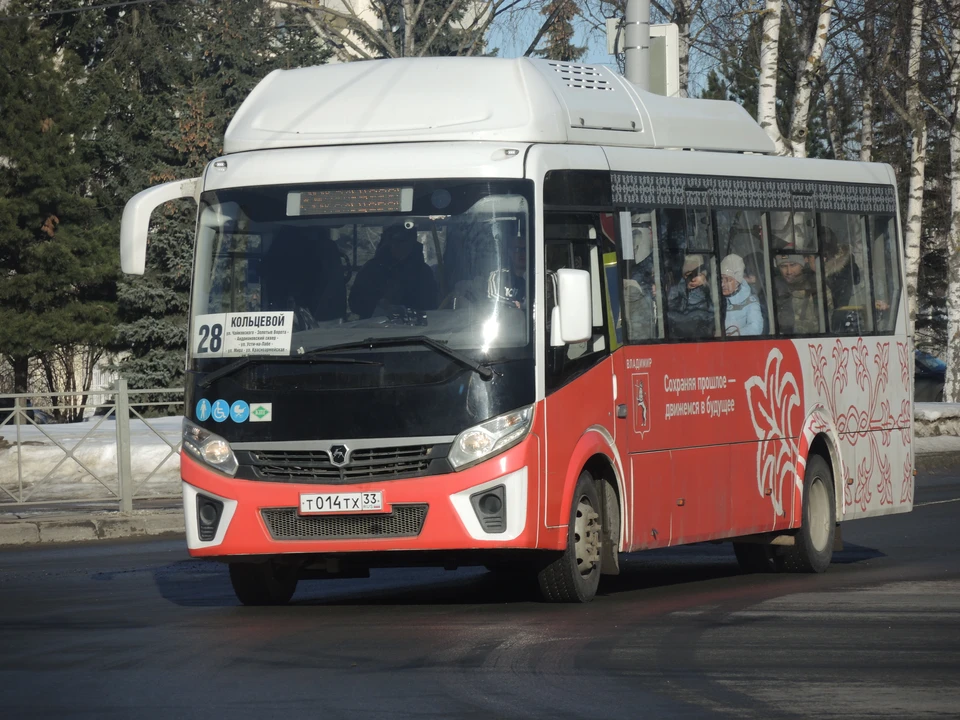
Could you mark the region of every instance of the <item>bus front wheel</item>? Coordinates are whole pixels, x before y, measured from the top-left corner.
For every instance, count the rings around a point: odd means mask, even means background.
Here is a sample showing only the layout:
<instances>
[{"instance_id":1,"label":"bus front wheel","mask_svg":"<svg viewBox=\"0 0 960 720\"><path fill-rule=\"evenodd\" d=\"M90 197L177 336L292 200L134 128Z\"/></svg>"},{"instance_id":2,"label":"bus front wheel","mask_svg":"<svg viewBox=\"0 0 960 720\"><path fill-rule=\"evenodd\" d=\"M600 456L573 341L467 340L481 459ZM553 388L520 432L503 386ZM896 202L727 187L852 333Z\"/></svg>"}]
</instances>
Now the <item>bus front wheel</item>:
<instances>
[{"instance_id":1,"label":"bus front wheel","mask_svg":"<svg viewBox=\"0 0 960 720\"><path fill-rule=\"evenodd\" d=\"M801 526L795 537L794 545L784 547L777 559L781 569L790 572L820 573L825 571L831 562L836 528L836 516L834 486L831 470L825 458L820 455L810 455L807 461L803 489Z\"/></svg>"},{"instance_id":2,"label":"bus front wheel","mask_svg":"<svg viewBox=\"0 0 960 720\"><path fill-rule=\"evenodd\" d=\"M272 561L258 563L235 562L229 563L229 573L231 584L238 600L244 605L252 606L267 605L280 605L288 603L295 592L298 581L297 567L280 565Z\"/></svg>"},{"instance_id":3,"label":"bus front wheel","mask_svg":"<svg viewBox=\"0 0 960 720\"><path fill-rule=\"evenodd\" d=\"M595 596L601 572L602 528L600 513L601 506L595 481L589 471L584 470L578 479L573 496L566 548L562 554L551 562L539 572L538 579L543 598L550 602L588 602Z\"/></svg>"}]
</instances>

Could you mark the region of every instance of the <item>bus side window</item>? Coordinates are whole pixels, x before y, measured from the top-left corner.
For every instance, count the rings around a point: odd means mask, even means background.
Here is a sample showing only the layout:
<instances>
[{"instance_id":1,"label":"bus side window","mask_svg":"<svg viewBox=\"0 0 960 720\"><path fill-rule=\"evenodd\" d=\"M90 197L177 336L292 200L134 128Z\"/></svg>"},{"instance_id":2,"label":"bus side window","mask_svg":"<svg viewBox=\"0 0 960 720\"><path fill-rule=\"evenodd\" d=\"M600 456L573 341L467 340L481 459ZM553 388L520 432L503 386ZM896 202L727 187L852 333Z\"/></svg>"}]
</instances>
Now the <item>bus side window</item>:
<instances>
[{"instance_id":1,"label":"bus side window","mask_svg":"<svg viewBox=\"0 0 960 720\"><path fill-rule=\"evenodd\" d=\"M712 240L709 236L708 211L667 208L657 211L663 285L661 296L666 298L666 328L668 338L675 339L711 338L719 334L719 321L717 295L717 269Z\"/></svg>"},{"instance_id":2,"label":"bus side window","mask_svg":"<svg viewBox=\"0 0 960 720\"><path fill-rule=\"evenodd\" d=\"M744 333L736 323L727 323L725 315L733 301L721 303L722 319L726 336L740 336L746 334L767 335L771 333L772 304L769 289L769 273L770 263L763 237L763 216L756 210L717 210L715 215L720 252L721 270L729 258L736 264L734 256L743 262L743 283L749 286L749 291L742 291L738 288L733 298L740 301L733 305L742 304L744 300L751 302L750 295L754 296L760 308L762 326L760 331Z\"/></svg>"},{"instance_id":3,"label":"bus side window","mask_svg":"<svg viewBox=\"0 0 960 720\"><path fill-rule=\"evenodd\" d=\"M872 215L867 217L869 243L874 295L874 313L876 329L881 332L893 332L896 325L901 289L900 282L900 270L897 259L896 232L892 216L882 216Z\"/></svg>"},{"instance_id":4,"label":"bus side window","mask_svg":"<svg viewBox=\"0 0 960 720\"><path fill-rule=\"evenodd\" d=\"M662 325L658 320L658 304L656 300L659 265L656 244L656 214L652 209L623 213L621 232L625 258L623 262L623 290L627 336L629 342L641 342L662 336Z\"/></svg>"},{"instance_id":5,"label":"bus side window","mask_svg":"<svg viewBox=\"0 0 960 720\"><path fill-rule=\"evenodd\" d=\"M873 330L874 320L870 307L870 286L866 248L863 235L863 218L859 215L835 213L820 213L818 220L818 233L823 260L824 279L827 290L827 319L831 333L859 335Z\"/></svg>"}]
</instances>

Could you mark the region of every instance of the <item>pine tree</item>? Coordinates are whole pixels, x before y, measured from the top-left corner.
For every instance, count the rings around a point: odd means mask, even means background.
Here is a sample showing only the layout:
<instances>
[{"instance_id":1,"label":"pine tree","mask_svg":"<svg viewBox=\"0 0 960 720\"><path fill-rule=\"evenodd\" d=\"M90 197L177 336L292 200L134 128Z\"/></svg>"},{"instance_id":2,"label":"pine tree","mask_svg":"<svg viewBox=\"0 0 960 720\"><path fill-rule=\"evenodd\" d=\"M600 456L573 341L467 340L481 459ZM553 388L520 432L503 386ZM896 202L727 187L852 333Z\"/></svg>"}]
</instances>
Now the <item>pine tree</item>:
<instances>
[{"instance_id":1,"label":"pine tree","mask_svg":"<svg viewBox=\"0 0 960 720\"><path fill-rule=\"evenodd\" d=\"M130 8L107 8L55 18L59 43L79 54L89 72L85 88L91 100L106 98L108 108L100 123L95 191L117 228L124 201L143 188L164 181L201 175L206 162L222 152L222 136L232 115L255 84L273 69L322 63L329 54L317 44L315 33L292 13L278 10L267 0L233 0L229 2L156 3ZM172 387L181 383L186 345L192 251L196 209L192 202L182 201L159 208L153 217L145 275L121 280L118 290L120 322L115 349L130 352L120 367L132 388Z\"/></svg>"},{"instance_id":2,"label":"pine tree","mask_svg":"<svg viewBox=\"0 0 960 720\"><path fill-rule=\"evenodd\" d=\"M545 32L546 42L543 48L537 51L536 55L547 59L568 62L580 60L586 54L587 46L577 46L573 44L574 32L573 22L578 14L577 4L571 0L551 0L541 9L541 14L551 20Z\"/></svg>"},{"instance_id":3,"label":"pine tree","mask_svg":"<svg viewBox=\"0 0 960 720\"><path fill-rule=\"evenodd\" d=\"M51 35L23 16L31 10L27 3L13 2L4 9L7 17L0 21L0 105L4 121L0 125L0 351L14 367L14 391L27 392L29 360L63 347L106 344L112 334L115 317L112 286L118 262L110 244L110 235L89 192L93 119L100 108L84 101L79 92L83 71L72 52L57 53Z\"/></svg>"}]
</instances>

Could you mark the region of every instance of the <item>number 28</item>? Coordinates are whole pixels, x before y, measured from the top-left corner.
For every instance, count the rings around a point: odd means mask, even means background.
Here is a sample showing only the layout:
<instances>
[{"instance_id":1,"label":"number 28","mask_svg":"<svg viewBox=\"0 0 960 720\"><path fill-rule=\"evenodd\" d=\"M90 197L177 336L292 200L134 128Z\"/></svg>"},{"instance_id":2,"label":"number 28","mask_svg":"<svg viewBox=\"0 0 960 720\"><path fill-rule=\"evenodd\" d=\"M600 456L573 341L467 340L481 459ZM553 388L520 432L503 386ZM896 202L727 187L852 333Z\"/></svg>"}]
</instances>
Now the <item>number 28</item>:
<instances>
[{"instance_id":1,"label":"number 28","mask_svg":"<svg viewBox=\"0 0 960 720\"><path fill-rule=\"evenodd\" d=\"M218 323L211 326L204 324L199 327L200 339L196 353L201 354L211 352L215 353L220 352L222 345L222 340L223 326Z\"/></svg>"}]
</instances>

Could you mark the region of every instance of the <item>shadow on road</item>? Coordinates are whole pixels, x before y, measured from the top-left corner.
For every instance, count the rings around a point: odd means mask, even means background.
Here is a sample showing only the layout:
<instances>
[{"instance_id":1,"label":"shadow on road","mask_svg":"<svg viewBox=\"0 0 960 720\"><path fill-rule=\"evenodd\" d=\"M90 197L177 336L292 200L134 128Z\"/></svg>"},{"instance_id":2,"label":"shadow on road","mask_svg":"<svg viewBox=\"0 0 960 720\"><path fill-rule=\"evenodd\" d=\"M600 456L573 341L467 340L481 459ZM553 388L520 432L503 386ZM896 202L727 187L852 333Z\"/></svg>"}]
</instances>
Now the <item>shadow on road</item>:
<instances>
[{"instance_id":1,"label":"shadow on road","mask_svg":"<svg viewBox=\"0 0 960 720\"><path fill-rule=\"evenodd\" d=\"M488 572L483 568L462 568L453 572L435 568L411 568L407 569L374 569L368 579L350 579L302 580L292 605L344 606L467 605L538 603L541 599L533 576L514 573L501 574ZM737 577L741 574L730 544L704 544L620 555L621 575L603 577L598 594L605 596L664 589L683 584L698 583ZM237 605L224 564L199 560L185 560L153 569L153 578L160 595L169 602L186 607L228 607ZM836 565L849 565L885 556L881 551L868 547L847 543L844 550L834 555ZM746 582L757 582L750 576L743 576ZM767 576L772 582L778 576Z\"/></svg>"}]
</instances>

